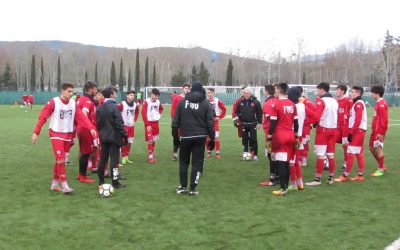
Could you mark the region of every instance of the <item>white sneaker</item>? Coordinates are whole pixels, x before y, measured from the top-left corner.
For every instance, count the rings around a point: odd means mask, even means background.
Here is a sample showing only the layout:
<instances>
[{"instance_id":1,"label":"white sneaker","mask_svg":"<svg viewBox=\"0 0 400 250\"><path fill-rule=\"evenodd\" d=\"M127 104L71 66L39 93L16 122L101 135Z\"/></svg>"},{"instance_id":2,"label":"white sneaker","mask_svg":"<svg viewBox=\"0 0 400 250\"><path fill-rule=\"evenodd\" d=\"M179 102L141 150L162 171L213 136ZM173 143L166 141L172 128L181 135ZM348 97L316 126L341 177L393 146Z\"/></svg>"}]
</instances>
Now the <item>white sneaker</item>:
<instances>
[{"instance_id":1,"label":"white sneaker","mask_svg":"<svg viewBox=\"0 0 400 250\"><path fill-rule=\"evenodd\" d=\"M314 180L314 181L309 182L305 183L305 185L310 186L316 186L321 185L321 181Z\"/></svg>"}]
</instances>

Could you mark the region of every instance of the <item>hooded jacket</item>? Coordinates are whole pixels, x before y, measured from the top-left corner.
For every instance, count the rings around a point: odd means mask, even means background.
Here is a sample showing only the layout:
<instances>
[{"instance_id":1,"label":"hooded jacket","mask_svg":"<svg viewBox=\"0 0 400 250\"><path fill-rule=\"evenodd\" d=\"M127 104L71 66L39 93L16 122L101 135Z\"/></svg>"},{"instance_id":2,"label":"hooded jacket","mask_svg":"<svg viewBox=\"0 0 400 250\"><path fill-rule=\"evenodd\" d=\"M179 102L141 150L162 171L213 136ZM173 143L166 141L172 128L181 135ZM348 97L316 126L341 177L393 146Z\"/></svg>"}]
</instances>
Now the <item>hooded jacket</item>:
<instances>
[{"instance_id":1,"label":"hooded jacket","mask_svg":"<svg viewBox=\"0 0 400 250\"><path fill-rule=\"evenodd\" d=\"M174 130L179 129L181 138L189 138L204 137L209 136L213 141L215 137L214 126L214 112L206 98L205 94L199 91L192 91L185 96L179 103L176 110L172 123L172 129Z\"/></svg>"},{"instance_id":2,"label":"hooded jacket","mask_svg":"<svg viewBox=\"0 0 400 250\"><path fill-rule=\"evenodd\" d=\"M248 99L245 99L243 96L240 101L236 108L236 113L239 117L239 121L243 123L256 123L261 124L262 122L262 110L260 102L258 101L256 97L252 96Z\"/></svg>"}]
</instances>

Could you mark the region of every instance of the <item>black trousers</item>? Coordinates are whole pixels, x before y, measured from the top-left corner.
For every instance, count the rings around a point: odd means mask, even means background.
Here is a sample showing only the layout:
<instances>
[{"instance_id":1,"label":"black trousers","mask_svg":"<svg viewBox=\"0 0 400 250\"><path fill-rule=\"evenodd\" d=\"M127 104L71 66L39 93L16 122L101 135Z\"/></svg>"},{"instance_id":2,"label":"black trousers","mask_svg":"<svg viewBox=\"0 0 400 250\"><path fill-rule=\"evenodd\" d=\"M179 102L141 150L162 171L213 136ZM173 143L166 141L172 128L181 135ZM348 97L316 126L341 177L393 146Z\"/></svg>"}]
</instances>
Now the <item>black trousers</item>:
<instances>
[{"instance_id":1,"label":"black trousers","mask_svg":"<svg viewBox=\"0 0 400 250\"><path fill-rule=\"evenodd\" d=\"M182 138L181 141L179 157L179 167L180 183L182 187L187 187L188 170L191 159L192 167L190 179L190 190L195 190L196 187L199 181L200 176L203 170L204 157L205 145L206 137L199 137L195 138Z\"/></svg>"},{"instance_id":2,"label":"black trousers","mask_svg":"<svg viewBox=\"0 0 400 250\"><path fill-rule=\"evenodd\" d=\"M104 141L101 145L101 154L100 161L98 167L98 171L99 183L100 185L104 183L104 172L107 161L110 157L110 165L112 181L112 184L116 184L118 183L119 175L119 164L120 148L121 147L114 143L104 143Z\"/></svg>"},{"instance_id":3,"label":"black trousers","mask_svg":"<svg viewBox=\"0 0 400 250\"><path fill-rule=\"evenodd\" d=\"M244 152L249 152L249 148L250 146L250 151L253 151L255 156L256 155L258 154L258 149L257 132L256 123L254 124L243 124L242 127L242 143L244 147Z\"/></svg>"}]
</instances>

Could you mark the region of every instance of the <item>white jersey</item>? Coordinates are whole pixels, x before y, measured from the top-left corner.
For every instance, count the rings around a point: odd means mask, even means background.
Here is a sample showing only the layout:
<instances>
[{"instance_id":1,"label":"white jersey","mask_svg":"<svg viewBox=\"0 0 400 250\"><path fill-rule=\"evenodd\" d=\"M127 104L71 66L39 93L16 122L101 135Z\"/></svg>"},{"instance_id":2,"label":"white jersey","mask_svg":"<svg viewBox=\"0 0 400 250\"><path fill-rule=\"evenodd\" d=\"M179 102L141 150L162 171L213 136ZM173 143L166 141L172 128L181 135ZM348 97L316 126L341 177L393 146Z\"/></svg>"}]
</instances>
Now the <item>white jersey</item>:
<instances>
[{"instance_id":1,"label":"white jersey","mask_svg":"<svg viewBox=\"0 0 400 250\"><path fill-rule=\"evenodd\" d=\"M160 102L157 98L157 100L153 102L150 97L145 100L147 103L147 120L150 121L159 121L161 117L160 112Z\"/></svg>"},{"instance_id":2,"label":"white jersey","mask_svg":"<svg viewBox=\"0 0 400 250\"><path fill-rule=\"evenodd\" d=\"M126 101L122 101L123 111L122 109L121 113L124 123L125 126L131 127L135 126L135 111L137 107L137 103L135 102L134 101L132 106L129 106Z\"/></svg>"},{"instance_id":3,"label":"white jersey","mask_svg":"<svg viewBox=\"0 0 400 250\"><path fill-rule=\"evenodd\" d=\"M303 103L300 102L295 105L296 106L297 114L298 124L299 126L297 136L300 137L302 136L303 126L304 128L304 123L306 116L305 107L304 103Z\"/></svg>"},{"instance_id":4,"label":"white jersey","mask_svg":"<svg viewBox=\"0 0 400 250\"><path fill-rule=\"evenodd\" d=\"M337 128L338 112L338 103L335 98L329 97L324 97L320 99L324 102L325 106L322 115L320 119L319 125L324 128L328 128L330 129Z\"/></svg>"},{"instance_id":5,"label":"white jersey","mask_svg":"<svg viewBox=\"0 0 400 250\"><path fill-rule=\"evenodd\" d=\"M351 109L349 121L349 128L353 128L355 121L356 116L355 112L355 108L357 105L361 105L363 106L363 110L362 117L359 127L360 129L367 130L367 112L365 103L361 100L358 100L358 101L354 103Z\"/></svg>"},{"instance_id":6,"label":"white jersey","mask_svg":"<svg viewBox=\"0 0 400 250\"><path fill-rule=\"evenodd\" d=\"M215 115L218 116L220 115L222 111L219 106L219 102L222 102L216 97L214 97L212 101L208 99L209 103L210 103L212 108L215 112Z\"/></svg>"},{"instance_id":7,"label":"white jersey","mask_svg":"<svg viewBox=\"0 0 400 250\"><path fill-rule=\"evenodd\" d=\"M71 99L69 100L68 104L64 104L61 100L60 97L56 97L54 98L53 99L55 105L54 110L54 111L50 117L49 128L50 129L55 132L64 133L70 133L74 131L74 121L76 108L75 101Z\"/></svg>"}]
</instances>

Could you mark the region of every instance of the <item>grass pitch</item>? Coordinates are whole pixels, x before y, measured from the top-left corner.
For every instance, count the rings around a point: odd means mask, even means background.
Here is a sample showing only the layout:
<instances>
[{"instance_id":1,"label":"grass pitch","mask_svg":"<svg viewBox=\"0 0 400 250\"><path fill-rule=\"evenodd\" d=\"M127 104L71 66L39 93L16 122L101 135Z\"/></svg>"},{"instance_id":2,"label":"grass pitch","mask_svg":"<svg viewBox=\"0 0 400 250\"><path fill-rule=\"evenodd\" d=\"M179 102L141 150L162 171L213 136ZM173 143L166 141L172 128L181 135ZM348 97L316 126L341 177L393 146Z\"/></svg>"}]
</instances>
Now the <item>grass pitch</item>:
<instances>
[{"instance_id":1,"label":"grass pitch","mask_svg":"<svg viewBox=\"0 0 400 250\"><path fill-rule=\"evenodd\" d=\"M369 152L365 152L367 161L366 181L362 183L339 183L314 187L306 187L304 191L291 192L287 197L274 197L271 193L275 188L257 186L267 176L267 162L263 155L263 132L259 131L260 160L256 162L244 162L240 160L241 145L230 120L221 120L221 147L222 159L207 159L205 165L205 175L200 181L198 197L178 196L174 191L178 184L178 163L171 161L172 142L170 128L169 108L167 107L161 122L161 140L157 142L155 155L158 161L155 165L146 164L147 150L143 137L143 124L140 117L135 131L136 136L131 156L135 162L120 169L129 179L122 182L128 185L127 189L119 190L110 198L100 198L97 192L97 184L82 184L75 180L78 171L77 166L66 167L70 185L77 191L71 196L50 192L53 160L46 124L39 139L38 145L31 145L30 138L40 107L35 105L34 111L25 113L20 107L0 105L0 168L1 172L0 187L0 249L382 249L400 236L399 168L398 164L400 113L398 108L390 110L390 126L385 145L386 161L389 171L384 177L374 178L369 176L377 167ZM312 180L314 174L315 159L311 151L308 166L303 168L304 181ZM72 149L72 162L77 163L77 144ZM338 165L342 165L342 148L338 146ZM358 169L354 165L353 174ZM372 117L370 109L369 124Z\"/></svg>"}]
</instances>

